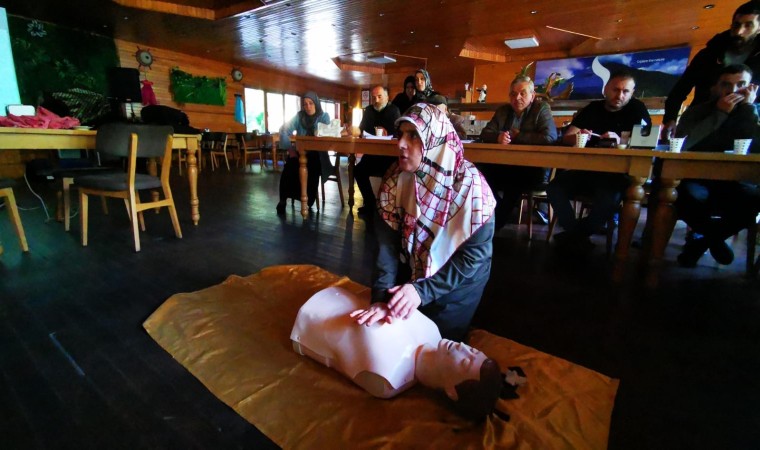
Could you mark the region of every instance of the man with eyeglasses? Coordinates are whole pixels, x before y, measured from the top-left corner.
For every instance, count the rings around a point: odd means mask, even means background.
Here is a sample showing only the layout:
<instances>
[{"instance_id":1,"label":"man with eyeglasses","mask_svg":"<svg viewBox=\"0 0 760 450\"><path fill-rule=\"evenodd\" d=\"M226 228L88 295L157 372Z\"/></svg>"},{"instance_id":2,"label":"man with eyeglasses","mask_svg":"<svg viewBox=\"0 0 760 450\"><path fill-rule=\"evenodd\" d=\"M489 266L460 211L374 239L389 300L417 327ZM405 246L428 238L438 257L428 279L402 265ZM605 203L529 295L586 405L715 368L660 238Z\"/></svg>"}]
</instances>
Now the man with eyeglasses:
<instances>
[{"instance_id":1,"label":"man with eyeglasses","mask_svg":"<svg viewBox=\"0 0 760 450\"><path fill-rule=\"evenodd\" d=\"M481 131L480 140L485 143L496 143L507 146L517 144L540 145L553 145L557 138L557 131L548 102L535 101L534 83L528 76L518 76L512 82L510 88L510 103L498 108L493 117ZM495 213L496 231L505 225L514 207L520 200L522 193L535 189L545 181L547 169L543 168L490 164L478 164L478 168L486 178L493 191L497 201Z\"/></svg>"}]
</instances>

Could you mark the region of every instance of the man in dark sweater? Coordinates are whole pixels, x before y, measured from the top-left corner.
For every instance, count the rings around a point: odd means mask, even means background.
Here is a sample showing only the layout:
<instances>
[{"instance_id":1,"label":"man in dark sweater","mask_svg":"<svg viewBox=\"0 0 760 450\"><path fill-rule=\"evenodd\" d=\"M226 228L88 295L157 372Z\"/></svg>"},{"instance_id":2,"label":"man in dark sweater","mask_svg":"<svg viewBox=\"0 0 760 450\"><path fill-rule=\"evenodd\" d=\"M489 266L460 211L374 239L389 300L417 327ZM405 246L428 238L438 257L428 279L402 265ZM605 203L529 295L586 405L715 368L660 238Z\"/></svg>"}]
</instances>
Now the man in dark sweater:
<instances>
[{"instance_id":1,"label":"man in dark sweater","mask_svg":"<svg viewBox=\"0 0 760 450\"><path fill-rule=\"evenodd\" d=\"M547 188L548 197L557 217L559 223L565 231L554 236L558 245L574 250L588 250L593 246L588 237L599 230L615 212L620 202L623 192L629 183L627 175L621 174L588 171L568 170L557 174ZM603 90L604 100L593 101L581 110L573 120L563 136L563 144L574 145L577 133L581 133L591 135L587 146L597 146L601 139L620 141L620 134L625 131L630 132L634 125L644 124L650 126L651 120L646 106L640 101L632 97L635 86L634 76L628 72L616 72L611 75ZM574 210L570 203L578 195L591 196L593 203L589 215L582 219L576 219Z\"/></svg>"},{"instance_id":2,"label":"man in dark sweater","mask_svg":"<svg viewBox=\"0 0 760 450\"><path fill-rule=\"evenodd\" d=\"M360 127L361 131L374 135L378 132L386 136L392 134L395 130L395 122L400 116L400 111L396 106L390 103L387 89L380 84L371 89L371 98L372 104L364 108ZM361 215L372 217L376 208L376 198L370 182L370 176L382 177L390 166L397 158L393 157L376 155L363 155L360 162L356 166L354 172L354 178L363 198L364 204L356 211Z\"/></svg>"},{"instance_id":3,"label":"man in dark sweater","mask_svg":"<svg viewBox=\"0 0 760 450\"><path fill-rule=\"evenodd\" d=\"M688 241L678 259L679 264L685 267L693 267L708 248L714 259L720 264L730 264L733 260L733 252L725 240L751 224L760 210L760 188L756 185L737 181L688 179L679 184L676 205L679 218L685 221L699 236ZM751 139L758 134L758 117L753 104L757 93L758 85L751 84L752 70L743 64L725 66L713 87L713 98L707 102L690 106L682 116L676 132L676 136L687 136L684 146L684 150L695 151L719 152L733 148L734 139Z\"/></svg>"},{"instance_id":4,"label":"man in dark sweater","mask_svg":"<svg viewBox=\"0 0 760 450\"><path fill-rule=\"evenodd\" d=\"M730 29L714 36L707 44L705 48L697 53L681 77L671 90L665 103L665 113L663 119L663 136L670 136L675 131L677 118L682 105L690 92L694 87L694 96L692 104L696 105L709 101L711 96L711 87L721 71L725 66L733 64L745 64L753 71L756 83L760 74L760 41L757 37L760 32L760 2L750 1L738 7L733 16Z\"/></svg>"}]
</instances>

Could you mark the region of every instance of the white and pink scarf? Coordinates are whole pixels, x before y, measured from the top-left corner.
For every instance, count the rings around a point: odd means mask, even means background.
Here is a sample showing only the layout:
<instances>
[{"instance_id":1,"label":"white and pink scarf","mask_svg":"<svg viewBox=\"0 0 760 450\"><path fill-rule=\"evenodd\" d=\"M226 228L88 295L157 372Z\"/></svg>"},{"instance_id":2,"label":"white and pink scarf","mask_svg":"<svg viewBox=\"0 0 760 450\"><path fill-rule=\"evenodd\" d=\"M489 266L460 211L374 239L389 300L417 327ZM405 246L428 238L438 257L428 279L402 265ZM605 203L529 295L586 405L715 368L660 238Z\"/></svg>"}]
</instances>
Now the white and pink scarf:
<instances>
[{"instance_id":1,"label":"white and pink scarf","mask_svg":"<svg viewBox=\"0 0 760 450\"><path fill-rule=\"evenodd\" d=\"M464 159L462 144L451 123L445 114L432 105L421 103L410 107L396 123L407 121L415 126L423 144L423 152L421 164L414 173L400 171L397 162L390 167L383 180L378 197L378 209L383 220L394 230L401 231L402 247L402 258L411 265L413 280L429 277L437 272L449 259L461 244L479 229L494 213L495 199L485 179L472 163Z\"/></svg>"}]
</instances>

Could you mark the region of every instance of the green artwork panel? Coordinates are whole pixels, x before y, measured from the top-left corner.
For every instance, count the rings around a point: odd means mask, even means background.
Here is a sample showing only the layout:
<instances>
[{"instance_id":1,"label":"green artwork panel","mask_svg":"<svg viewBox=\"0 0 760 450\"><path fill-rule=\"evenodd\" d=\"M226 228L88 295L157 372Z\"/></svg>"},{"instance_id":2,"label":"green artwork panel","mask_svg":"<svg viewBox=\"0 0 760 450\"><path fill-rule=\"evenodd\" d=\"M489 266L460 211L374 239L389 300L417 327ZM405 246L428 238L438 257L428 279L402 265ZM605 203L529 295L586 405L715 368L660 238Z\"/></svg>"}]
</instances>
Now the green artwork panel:
<instances>
[{"instance_id":1,"label":"green artwork panel","mask_svg":"<svg viewBox=\"0 0 760 450\"><path fill-rule=\"evenodd\" d=\"M55 99L66 104L72 116L84 123L90 123L109 112L110 108L106 94L108 90L107 72L109 67L119 67L119 58L116 52L116 45L112 39L40 21L14 16L8 16L8 23L19 91L22 104L38 106L42 101L44 93Z\"/></svg>"},{"instance_id":2,"label":"green artwork panel","mask_svg":"<svg viewBox=\"0 0 760 450\"><path fill-rule=\"evenodd\" d=\"M111 67L119 67L119 62L116 47L112 39L63 27L48 23L9 15L8 19L13 53L21 100L25 104L37 105L42 92L58 93L75 89L89 91L103 95L107 94L107 70Z\"/></svg>"},{"instance_id":3,"label":"green artwork panel","mask_svg":"<svg viewBox=\"0 0 760 450\"><path fill-rule=\"evenodd\" d=\"M178 103L187 103L204 104L224 106L226 102L226 83L224 77L210 78L203 76L194 76L188 73L182 71L175 67L170 73L171 87L174 99Z\"/></svg>"}]
</instances>

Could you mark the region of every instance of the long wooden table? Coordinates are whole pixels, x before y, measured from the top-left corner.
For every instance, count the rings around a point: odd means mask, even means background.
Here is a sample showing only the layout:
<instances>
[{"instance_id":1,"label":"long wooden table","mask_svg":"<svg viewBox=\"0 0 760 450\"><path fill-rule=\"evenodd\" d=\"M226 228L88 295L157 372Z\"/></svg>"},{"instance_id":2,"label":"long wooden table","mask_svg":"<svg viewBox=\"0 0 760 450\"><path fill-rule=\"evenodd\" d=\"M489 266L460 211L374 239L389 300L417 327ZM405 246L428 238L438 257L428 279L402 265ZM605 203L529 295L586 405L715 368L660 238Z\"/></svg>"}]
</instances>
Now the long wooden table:
<instances>
[{"instance_id":1,"label":"long wooden table","mask_svg":"<svg viewBox=\"0 0 760 450\"><path fill-rule=\"evenodd\" d=\"M644 262L648 264L646 283L649 287L657 287L665 249L671 237L677 219L673 205L677 198L677 187L682 179L703 179L760 182L760 154L745 155L705 152L687 152L679 153L657 152L658 159L661 160L662 168L660 177L661 185L652 222L651 241L645 248ZM748 253L748 268L753 267L752 253Z\"/></svg>"},{"instance_id":2,"label":"long wooden table","mask_svg":"<svg viewBox=\"0 0 760 450\"><path fill-rule=\"evenodd\" d=\"M465 158L471 162L504 164L537 167L548 167L628 174L632 180L625 193L624 204L621 212L613 273L613 279L622 279L634 230L640 216L641 202L644 196L643 184L650 175L653 158L661 153L648 150L628 150L593 148L579 148L556 146L546 146L483 144L464 144ZM305 220L308 216L308 211L306 187L307 172L305 151L313 150L322 151L332 151L348 154L349 164L349 207L353 208L354 198L353 171L356 153L394 156L398 155L397 145L398 141L356 138L336 138L296 136L299 154L301 189L301 213Z\"/></svg>"},{"instance_id":3,"label":"long wooden table","mask_svg":"<svg viewBox=\"0 0 760 450\"><path fill-rule=\"evenodd\" d=\"M0 151L5 150L75 149L95 149L96 131L80 130L38 129L28 128L16 128L0 127ZM198 224L200 218L199 209L199 202L197 192L197 181L198 167L196 154L198 150L201 135L187 134L173 134L173 148L185 150L187 154L188 174L191 216L194 224Z\"/></svg>"}]
</instances>

